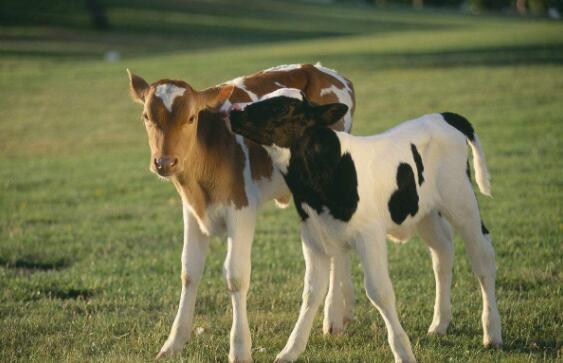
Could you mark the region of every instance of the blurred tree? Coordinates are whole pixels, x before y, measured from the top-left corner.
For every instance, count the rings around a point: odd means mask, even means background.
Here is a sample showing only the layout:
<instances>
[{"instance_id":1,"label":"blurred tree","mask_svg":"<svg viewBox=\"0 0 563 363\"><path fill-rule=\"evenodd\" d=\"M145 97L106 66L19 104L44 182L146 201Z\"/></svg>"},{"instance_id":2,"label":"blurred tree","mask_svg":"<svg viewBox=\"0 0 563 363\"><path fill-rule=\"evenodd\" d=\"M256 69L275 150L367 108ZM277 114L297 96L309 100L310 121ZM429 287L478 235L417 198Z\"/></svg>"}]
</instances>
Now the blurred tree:
<instances>
[{"instance_id":1,"label":"blurred tree","mask_svg":"<svg viewBox=\"0 0 563 363\"><path fill-rule=\"evenodd\" d=\"M0 0L0 24L34 24L79 27L92 26L98 29L106 29L109 25L105 10L105 7L101 0Z\"/></svg>"},{"instance_id":2,"label":"blurred tree","mask_svg":"<svg viewBox=\"0 0 563 363\"><path fill-rule=\"evenodd\" d=\"M109 28L109 23L106 15L105 8L100 1L94 0L86 0L86 6L90 15L91 22L94 28L102 30Z\"/></svg>"}]
</instances>

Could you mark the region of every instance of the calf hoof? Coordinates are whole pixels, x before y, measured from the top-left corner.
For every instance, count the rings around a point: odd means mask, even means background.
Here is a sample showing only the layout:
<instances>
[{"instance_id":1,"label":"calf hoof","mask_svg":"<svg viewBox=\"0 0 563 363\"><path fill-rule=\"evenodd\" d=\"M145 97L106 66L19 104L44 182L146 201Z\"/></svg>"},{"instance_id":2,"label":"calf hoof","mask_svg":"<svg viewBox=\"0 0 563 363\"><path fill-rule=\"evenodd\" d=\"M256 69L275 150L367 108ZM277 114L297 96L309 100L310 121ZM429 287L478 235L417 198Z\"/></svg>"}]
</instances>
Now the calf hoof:
<instances>
[{"instance_id":1,"label":"calf hoof","mask_svg":"<svg viewBox=\"0 0 563 363\"><path fill-rule=\"evenodd\" d=\"M417 363L416 359L413 357L413 358L401 359L397 359L396 358L395 363Z\"/></svg>"},{"instance_id":2,"label":"calf hoof","mask_svg":"<svg viewBox=\"0 0 563 363\"><path fill-rule=\"evenodd\" d=\"M162 347L160 351L156 356L156 360L158 360L166 357L170 357L180 353L182 349L184 344L179 342L175 342L173 341L171 342L167 341Z\"/></svg>"},{"instance_id":3,"label":"calf hoof","mask_svg":"<svg viewBox=\"0 0 563 363\"><path fill-rule=\"evenodd\" d=\"M296 356L292 355L294 354L281 352L278 355L274 361L274 363L287 363L294 362L297 360L298 356Z\"/></svg>"},{"instance_id":4,"label":"calf hoof","mask_svg":"<svg viewBox=\"0 0 563 363\"><path fill-rule=\"evenodd\" d=\"M337 336L341 335L344 329L343 325L341 324L336 324L332 323L327 326L323 327L323 331L324 335Z\"/></svg>"},{"instance_id":5,"label":"calf hoof","mask_svg":"<svg viewBox=\"0 0 563 363\"><path fill-rule=\"evenodd\" d=\"M428 330L428 335L432 336L435 335L440 335L438 336L446 335L447 330L448 326L444 326L436 325L438 326L431 325Z\"/></svg>"},{"instance_id":6,"label":"calf hoof","mask_svg":"<svg viewBox=\"0 0 563 363\"><path fill-rule=\"evenodd\" d=\"M156 355L155 359L158 360L173 356L179 353L179 351L162 350Z\"/></svg>"},{"instance_id":7,"label":"calf hoof","mask_svg":"<svg viewBox=\"0 0 563 363\"><path fill-rule=\"evenodd\" d=\"M229 360L228 358L229 363L251 363L254 361L253 360L250 353L245 353L247 354L238 354L238 356L231 354L229 356Z\"/></svg>"},{"instance_id":8,"label":"calf hoof","mask_svg":"<svg viewBox=\"0 0 563 363\"><path fill-rule=\"evenodd\" d=\"M497 339L495 340L490 340L486 341L483 343L485 348L490 349L501 349L503 345L502 339Z\"/></svg>"}]
</instances>

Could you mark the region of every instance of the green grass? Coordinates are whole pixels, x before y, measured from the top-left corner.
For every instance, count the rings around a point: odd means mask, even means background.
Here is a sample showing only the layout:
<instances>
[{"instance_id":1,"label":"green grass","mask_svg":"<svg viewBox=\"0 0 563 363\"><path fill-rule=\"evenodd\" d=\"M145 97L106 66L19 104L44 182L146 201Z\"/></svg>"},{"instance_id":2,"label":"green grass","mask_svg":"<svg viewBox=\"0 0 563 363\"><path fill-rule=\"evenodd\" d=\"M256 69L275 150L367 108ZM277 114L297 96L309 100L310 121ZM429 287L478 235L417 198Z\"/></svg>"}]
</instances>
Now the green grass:
<instances>
[{"instance_id":1,"label":"green grass","mask_svg":"<svg viewBox=\"0 0 563 363\"><path fill-rule=\"evenodd\" d=\"M60 26L0 26L0 110L0 362L130 362L151 361L168 334L178 302L182 227L180 201L171 185L161 182L148 172L149 152L138 107L129 100L126 66L152 81L166 77L183 78L199 89L276 64L320 61L354 80L358 103L353 132L362 135L382 131L398 122L430 112L453 110L469 117L479 133L493 177L493 199L479 198L484 218L493 235L498 265L498 294L505 344L502 351L488 351L481 347L480 292L457 237L453 293L453 322L446 337L426 337L433 309L434 285L430 259L423 243L417 239L403 245L390 245L389 257L400 317L420 362L519 362L562 361L562 203L563 25L555 22L465 16L435 11L415 12L352 6L321 6L288 2L242 1L144 2L134 8L128 1L117 2L107 11L114 28L106 34L85 29L81 13ZM255 362L271 362L286 340L298 314L304 266L298 234L299 222L293 209L279 210L268 204L260 215L253 250L253 274L248 306ZM354 278L358 298L356 318L341 338L322 337L320 313L302 362L376 362L393 360L382 320L361 289L362 273L354 257ZM216 238L212 245L198 299L195 326L206 330L187 345L178 362L225 362L231 317L230 300L221 273L226 244ZM121 62L104 63L102 53L113 48L124 54Z\"/></svg>"}]
</instances>

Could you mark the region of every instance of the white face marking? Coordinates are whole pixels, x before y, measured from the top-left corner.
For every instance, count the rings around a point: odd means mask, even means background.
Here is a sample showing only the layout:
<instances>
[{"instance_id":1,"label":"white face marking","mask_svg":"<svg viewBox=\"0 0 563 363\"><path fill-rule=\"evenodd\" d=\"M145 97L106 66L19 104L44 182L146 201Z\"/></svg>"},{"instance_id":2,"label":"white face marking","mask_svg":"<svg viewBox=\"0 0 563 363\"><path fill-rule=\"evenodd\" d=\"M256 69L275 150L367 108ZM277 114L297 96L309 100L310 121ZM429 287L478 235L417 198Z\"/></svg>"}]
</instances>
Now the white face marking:
<instances>
[{"instance_id":1,"label":"white face marking","mask_svg":"<svg viewBox=\"0 0 563 363\"><path fill-rule=\"evenodd\" d=\"M279 82L275 82L273 83L279 87L284 88L288 87L283 84Z\"/></svg>"},{"instance_id":2,"label":"white face marking","mask_svg":"<svg viewBox=\"0 0 563 363\"><path fill-rule=\"evenodd\" d=\"M156 87L155 96L159 97L163 102L167 110L170 112L172 111L172 106L176 97L183 95L186 89L181 87L176 86L172 84L162 84Z\"/></svg>"}]
</instances>

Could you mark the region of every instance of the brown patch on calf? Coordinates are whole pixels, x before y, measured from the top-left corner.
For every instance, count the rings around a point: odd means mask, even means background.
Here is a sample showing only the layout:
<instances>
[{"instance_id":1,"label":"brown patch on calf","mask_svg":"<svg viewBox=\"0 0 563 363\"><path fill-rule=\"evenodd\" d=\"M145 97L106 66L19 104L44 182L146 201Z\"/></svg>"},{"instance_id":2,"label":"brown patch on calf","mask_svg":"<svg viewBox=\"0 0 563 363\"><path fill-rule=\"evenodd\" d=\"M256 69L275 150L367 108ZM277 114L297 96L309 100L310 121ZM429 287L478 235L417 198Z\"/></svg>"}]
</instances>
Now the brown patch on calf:
<instances>
[{"instance_id":1,"label":"brown patch on calf","mask_svg":"<svg viewBox=\"0 0 563 363\"><path fill-rule=\"evenodd\" d=\"M267 71L269 72L261 71L249 76L244 79L244 84L246 88L254 93L259 97L281 88L277 83L282 84L283 86L288 88L305 89L308 81L307 73L301 68L284 71Z\"/></svg>"},{"instance_id":2,"label":"brown patch on calf","mask_svg":"<svg viewBox=\"0 0 563 363\"><path fill-rule=\"evenodd\" d=\"M243 90L237 87L235 87L233 92L231 95L230 99L231 103L238 103L251 102L252 100L247 93Z\"/></svg>"},{"instance_id":3,"label":"brown patch on calf","mask_svg":"<svg viewBox=\"0 0 563 363\"><path fill-rule=\"evenodd\" d=\"M273 172L273 168L272 161L269 155L263 147L248 139L244 139L245 144L248 150L251 169L251 176L254 181L258 181L263 178L270 179Z\"/></svg>"},{"instance_id":4,"label":"brown patch on calf","mask_svg":"<svg viewBox=\"0 0 563 363\"><path fill-rule=\"evenodd\" d=\"M191 284L191 280L189 276L186 272L182 272L181 275L182 284L184 288L186 288Z\"/></svg>"},{"instance_id":5,"label":"brown patch on calf","mask_svg":"<svg viewBox=\"0 0 563 363\"><path fill-rule=\"evenodd\" d=\"M321 95L321 90L335 86L339 89L344 89L347 87L341 81L322 71L310 64L303 65L303 69L307 71L309 75L309 81L306 90L304 90L306 96L309 101L321 105L332 103L340 102L337 96L332 91L324 95ZM353 115L355 108L355 101L352 83L343 77L349 87L352 91L351 95L353 102L350 112ZM344 131L344 119L342 119L330 126L334 130Z\"/></svg>"},{"instance_id":6,"label":"brown patch on calf","mask_svg":"<svg viewBox=\"0 0 563 363\"><path fill-rule=\"evenodd\" d=\"M220 113L204 110L199 113L197 124L197 129L192 148L184 157L184 172L176 177L174 183L178 190L199 216L203 216L208 205L219 203L233 204L235 208L239 209L248 205L248 200L246 194L244 180L245 156L241 146L237 143L235 138L228 130Z\"/></svg>"}]
</instances>

